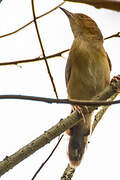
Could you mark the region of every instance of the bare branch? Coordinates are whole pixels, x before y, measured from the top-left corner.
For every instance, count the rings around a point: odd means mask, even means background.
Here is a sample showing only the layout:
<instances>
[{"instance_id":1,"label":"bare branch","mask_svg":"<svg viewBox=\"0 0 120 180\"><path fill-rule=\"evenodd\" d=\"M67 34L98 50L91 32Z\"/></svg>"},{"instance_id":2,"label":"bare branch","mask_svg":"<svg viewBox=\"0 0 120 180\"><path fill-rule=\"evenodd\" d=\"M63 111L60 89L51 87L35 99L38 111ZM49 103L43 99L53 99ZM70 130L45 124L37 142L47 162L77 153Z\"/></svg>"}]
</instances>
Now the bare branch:
<instances>
[{"instance_id":1,"label":"bare branch","mask_svg":"<svg viewBox=\"0 0 120 180\"><path fill-rule=\"evenodd\" d=\"M14 31L0 36L0 38L2 38L16 33L25 28L34 22L34 20L33 20L29 22L23 26L18 29ZM44 14L37 17L36 16L36 20L40 18L45 16L46 15L47 15L55 10L65 3L66 2L63 2L57 6L49 11L45 13Z\"/></svg>"},{"instance_id":2,"label":"bare branch","mask_svg":"<svg viewBox=\"0 0 120 180\"><path fill-rule=\"evenodd\" d=\"M106 106L114 104L119 104L120 102L120 100L112 101L102 101L106 99L107 99L113 95L114 94L118 93L120 89L120 79L119 79L116 81L112 80L110 85L106 88L105 88L103 92L102 92L97 96L96 96L90 100L86 101L88 100L76 100L60 99L47 98L34 96L17 95L0 95L0 99L15 99L26 100L39 101L49 103L66 104L76 105L85 106ZM99 96L102 96L103 98L104 99L99 99ZM105 95L105 96L102 95L106 94Z\"/></svg>"},{"instance_id":3,"label":"bare branch","mask_svg":"<svg viewBox=\"0 0 120 180\"><path fill-rule=\"evenodd\" d=\"M68 117L58 123L47 131L42 135L28 144L12 155L6 158L2 161L0 163L0 176L1 176L7 172L9 170L19 163L32 154L42 147L44 146L56 137L58 136L66 130L71 128L72 127L82 119L82 116L75 111L76 112L71 113ZM103 100L107 99L114 94L116 94L119 89L120 91L120 79L119 81L115 81L111 83L111 85L104 90L105 91L101 93L97 96L92 99L94 100ZM87 112L86 108L82 108L83 113L85 116L89 113L90 113L97 108L95 107L88 107L88 111Z\"/></svg>"},{"instance_id":4,"label":"bare branch","mask_svg":"<svg viewBox=\"0 0 120 180\"><path fill-rule=\"evenodd\" d=\"M96 8L102 8L118 11L120 11L120 2L119 1L107 0L64 0L65 2L68 1L72 2L83 3L94 6Z\"/></svg>"},{"instance_id":5,"label":"bare branch","mask_svg":"<svg viewBox=\"0 0 120 180\"><path fill-rule=\"evenodd\" d=\"M94 130L97 125L102 118L104 114L110 106L106 106L102 107L102 108L95 116L92 127L92 134ZM61 178L61 180L71 180L73 176L74 172L75 174L75 169L68 164L68 165L63 174ZM111 101L112 101L116 98L117 94L115 94L108 99Z\"/></svg>"},{"instance_id":6,"label":"bare branch","mask_svg":"<svg viewBox=\"0 0 120 180\"><path fill-rule=\"evenodd\" d=\"M105 40L115 37L120 37L120 32L117 33L105 38L104 40Z\"/></svg>"},{"instance_id":7,"label":"bare branch","mask_svg":"<svg viewBox=\"0 0 120 180\"><path fill-rule=\"evenodd\" d=\"M50 103L65 104L77 105L84 106L106 106L116 104L120 104L120 100L112 101L100 101L96 100L98 101L88 100L89 101L85 100L76 100L60 99L48 98L35 96L19 95L12 95L14 94L10 95L11 94L7 95L0 95L0 99L14 99L25 100L38 101L48 103L52 104Z\"/></svg>"},{"instance_id":8,"label":"bare branch","mask_svg":"<svg viewBox=\"0 0 120 180\"><path fill-rule=\"evenodd\" d=\"M61 178L61 180L71 180L75 171L75 169L73 168L68 164L67 168L65 169L64 173Z\"/></svg>"},{"instance_id":9,"label":"bare branch","mask_svg":"<svg viewBox=\"0 0 120 180\"><path fill-rule=\"evenodd\" d=\"M43 55L45 62L47 68L48 74L50 78L53 88L54 91L57 99L58 99L57 91L55 85L53 78L51 74L49 66L46 58L44 50L41 39L40 34L39 32L37 23L36 18L34 4L34 0L31 0L32 8L33 15L34 21L35 26L38 38L40 45Z\"/></svg>"},{"instance_id":10,"label":"bare branch","mask_svg":"<svg viewBox=\"0 0 120 180\"><path fill-rule=\"evenodd\" d=\"M20 60L14 61L4 62L0 63L0 66L14 65L16 65L26 63L34 62L44 60L44 58L42 57L37 57L33 59ZM65 50L48 56L45 57L48 59L57 57L62 56L62 54L70 50L68 49Z\"/></svg>"},{"instance_id":11,"label":"bare branch","mask_svg":"<svg viewBox=\"0 0 120 180\"><path fill-rule=\"evenodd\" d=\"M62 139L64 135L62 135L59 139L56 145L48 157L41 165L34 175L31 180L34 180L37 175L44 166L48 161L51 157L57 148Z\"/></svg>"},{"instance_id":12,"label":"bare branch","mask_svg":"<svg viewBox=\"0 0 120 180\"><path fill-rule=\"evenodd\" d=\"M99 122L102 118L105 113L110 106L106 106L102 107L102 108L95 116L92 127L92 133ZM115 94L108 99L111 101L112 101L116 98L118 94Z\"/></svg>"},{"instance_id":13,"label":"bare branch","mask_svg":"<svg viewBox=\"0 0 120 180\"><path fill-rule=\"evenodd\" d=\"M7 95L0 95L0 99L2 100L3 99L14 99L25 100L38 101L48 103L52 104L50 103L65 104L77 105L84 106L106 106L116 104L120 104L120 100L112 101L102 101L84 100L80 101L82 100L76 100L60 99L48 98L35 96L19 95L12 95L14 94L10 95L11 94Z\"/></svg>"},{"instance_id":14,"label":"bare branch","mask_svg":"<svg viewBox=\"0 0 120 180\"><path fill-rule=\"evenodd\" d=\"M31 142L27 145L22 148L12 155L6 158L2 161L0 163L0 177L4 174L9 170L22 161L35 152L39 149L46 145L47 144L52 140L58 136L62 133L67 129L72 127L74 125L79 121L80 117L77 112L74 112L68 117L61 121L50 129L36 139Z\"/></svg>"},{"instance_id":15,"label":"bare branch","mask_svg":"<svg viewBox=\"0 0 120 180\"><path fill-rule=\"evenodd\" d=\"M27 63L39 61L44 60L44 57L37 57L33 59L20 60L14 61L4 62L0 63L0 66L13 65L15 65L23 63ZM48 59L60 56L64 53L70 50L71 49L67 49L62 51L49 56L46 56L46 59ZM120 32L117 33L103 39L105 40L115 37L120 37Z\"/></svg>"}]
</instances>

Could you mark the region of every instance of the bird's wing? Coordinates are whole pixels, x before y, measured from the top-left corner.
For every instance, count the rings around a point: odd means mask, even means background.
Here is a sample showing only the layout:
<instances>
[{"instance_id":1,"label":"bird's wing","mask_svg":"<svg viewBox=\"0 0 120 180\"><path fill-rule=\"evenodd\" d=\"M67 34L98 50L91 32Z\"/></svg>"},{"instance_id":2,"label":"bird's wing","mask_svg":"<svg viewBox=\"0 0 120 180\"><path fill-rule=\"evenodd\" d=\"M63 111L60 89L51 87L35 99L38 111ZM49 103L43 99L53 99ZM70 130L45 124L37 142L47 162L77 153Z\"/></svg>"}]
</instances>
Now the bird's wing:
<instances>
[{"instance_id":1,"label":"bird's wing","mask_svg":"<svg viewBox=\"0 0 120 180\"><path fill-rule=\"evenodd\" d=\"M72 63L70 59L70 57L68 57L67 64L66 65L65 74L66 86L67 86L70 78L71 72Z\"/></svg>"},{"instance_id":2,"label":"bird's wing","mask_svg":"<svg viewBox=\"0 0 120 180\"><path fill-rule=\"evenodd\" d=\"M112 70L112 65L109 57L107 53L108 52L106 52L108 63L109 63L110 71Z\"/></svg>"}]
</instances>

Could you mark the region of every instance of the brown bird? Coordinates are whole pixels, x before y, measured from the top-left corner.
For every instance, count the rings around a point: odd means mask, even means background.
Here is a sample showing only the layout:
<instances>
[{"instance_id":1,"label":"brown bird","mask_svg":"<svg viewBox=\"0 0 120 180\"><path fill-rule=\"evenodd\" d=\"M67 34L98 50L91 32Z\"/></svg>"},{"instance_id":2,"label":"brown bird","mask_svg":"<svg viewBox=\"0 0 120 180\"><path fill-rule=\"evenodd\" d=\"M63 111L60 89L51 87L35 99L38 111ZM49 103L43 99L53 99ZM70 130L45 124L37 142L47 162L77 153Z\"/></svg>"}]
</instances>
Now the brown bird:
<instances>
[{"instance_id":1,"label":"brown bird","mask_svg":"<svg viewBox=\"0 0 120 180\"><path fill-rule=\"evenodd\" d=\"M67 90L69 99L80 100L89 100L96 95L105 89L105 87L109 85L110 81L110 76L111 64L107 54L104 49L103 44L103 37L101 32L97 25L91 18L84 14L72 13L63 8L60 8L67 16L69 20L72 31L74 36L74 40L72 46L70 50L69 55L67 62L65 74ZM81 121L76 125L69 130L70 140L69 138L68 154L71 165L75 167L79 165L83 156L88 139L88 135L90 134L91 124L91 113L86 118ZM77 110L80 114L80 107L76 106L77 107L73 106L73 110Z\"/></svg>"}]
</instances>

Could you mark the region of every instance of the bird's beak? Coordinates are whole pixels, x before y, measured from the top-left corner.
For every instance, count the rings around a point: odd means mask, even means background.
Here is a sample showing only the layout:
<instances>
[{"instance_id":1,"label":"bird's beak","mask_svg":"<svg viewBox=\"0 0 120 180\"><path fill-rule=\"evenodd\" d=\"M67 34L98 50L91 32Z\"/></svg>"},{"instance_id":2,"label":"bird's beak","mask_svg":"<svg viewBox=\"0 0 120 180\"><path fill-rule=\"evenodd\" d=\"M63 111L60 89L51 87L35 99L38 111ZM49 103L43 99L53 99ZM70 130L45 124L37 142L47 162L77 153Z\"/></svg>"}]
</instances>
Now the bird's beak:
<instances>
[{"instance_id":1,"label":"bird's beak","mask_svg":"<svg viewBox=\"0 0 120 180\"><path fill-rule=\"evenodd\" d=\"M59 8L69 17L73 17L73 14L67 10L61 7Z\"/></svg>"}]
</instances>

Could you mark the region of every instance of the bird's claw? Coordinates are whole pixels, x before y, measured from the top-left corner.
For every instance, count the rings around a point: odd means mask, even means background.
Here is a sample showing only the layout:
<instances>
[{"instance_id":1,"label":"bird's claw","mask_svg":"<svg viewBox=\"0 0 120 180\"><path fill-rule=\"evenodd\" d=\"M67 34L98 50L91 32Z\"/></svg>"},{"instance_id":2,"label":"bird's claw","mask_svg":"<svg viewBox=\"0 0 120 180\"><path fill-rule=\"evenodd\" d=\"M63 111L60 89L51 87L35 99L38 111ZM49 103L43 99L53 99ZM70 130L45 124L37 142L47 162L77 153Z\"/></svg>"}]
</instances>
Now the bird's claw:
<instances>
[{"instance_id":1,"label":"bird's claw","mask_svg":"<svg viewBox=\"0 0 120 180\"><path fill-rule=\"evenodd\" d=\"M119 80L120 80L120 74L118 75L113 77L111 81L112 82L114 82L115 80L115 82Z\"/></svg>"},{"instance_id":2,"label":"bird's claw","mask_svg":"<svg viewBox=\"0 0 120 180\"><path fill-rule=\"evenodd\" d=\"M78 114L82 115L82 117L85 124L86 119L85 121L85 117L80 106L75 105L74 107L73 105L73 109L75 112L75 109L78 113ZM86 110L88 111L87 107L85 105Z\"/></svg>"}]
</instances>

